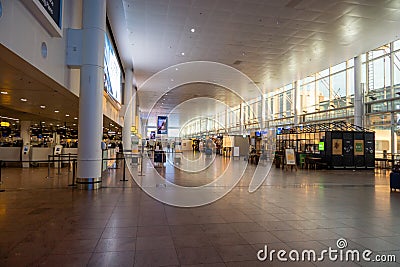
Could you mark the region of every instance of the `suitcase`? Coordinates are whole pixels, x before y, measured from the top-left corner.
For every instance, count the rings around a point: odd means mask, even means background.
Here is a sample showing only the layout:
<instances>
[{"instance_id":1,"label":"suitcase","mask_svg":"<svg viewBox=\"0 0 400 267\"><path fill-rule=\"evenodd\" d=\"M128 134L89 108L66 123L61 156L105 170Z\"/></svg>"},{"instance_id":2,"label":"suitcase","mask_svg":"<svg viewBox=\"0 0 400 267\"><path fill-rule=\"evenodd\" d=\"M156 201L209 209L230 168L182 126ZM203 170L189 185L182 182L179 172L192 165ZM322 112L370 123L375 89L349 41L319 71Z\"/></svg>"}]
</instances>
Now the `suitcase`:
<instances>
[{"instance_id":1,"label":"suitcase","mask_svg":"<svg viewBox=\"0 0 400 267\"><path fill-rule=\"evenodd\" d=\"M391 172L390 175L390 186L391 190L395 190L400 189L400 173Z\"/></svg>"}]
</instances>

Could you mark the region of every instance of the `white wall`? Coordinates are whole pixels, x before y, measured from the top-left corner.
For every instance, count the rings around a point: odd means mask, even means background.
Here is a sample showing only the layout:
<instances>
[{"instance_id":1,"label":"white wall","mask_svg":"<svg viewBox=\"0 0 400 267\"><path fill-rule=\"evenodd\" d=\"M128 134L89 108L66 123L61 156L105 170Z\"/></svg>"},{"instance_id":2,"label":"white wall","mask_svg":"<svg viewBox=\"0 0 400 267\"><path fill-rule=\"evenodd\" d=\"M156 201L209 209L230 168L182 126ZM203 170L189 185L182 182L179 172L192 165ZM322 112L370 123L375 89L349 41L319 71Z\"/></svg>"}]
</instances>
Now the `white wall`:
<instances>
[{"instance_id":1,"label":"white wall","mask_svg":"<svg viewBox=\"0 0 400 267\"><path fill-rule=\"evenodd\" d=\"M74 75L71 76L71 70L65 65L66 55L66 33L65 29L73 26L80 27L81 16L81 0L64 1L63 23L64 33L62 38L51 37L38 21L25 6L20 0L3 0L3 14L0 20L0 43L12 51L63 86L76 94L79 92L79 83L76 82L76 77L79 77L79 72L73 71ZM41 54L41 45L43 41L47 44L48 52L47 58L43 58ZM71 8L74 4L74 9Z\"/></svg>"},{"instance_id":2,"label":"white wall","mask_svg":"<svg viewBox=\"0 0 400 267\"><path fill-rule=\"evenodd\" d=\"M80 80L80 69L69 69L66 64L66 52L67 38L66 29L71 28L78 29L82 27L82 0L64 0L63 23L63 36L60 38L51 36L20 0L2 0L3 14L0 18L0 43L57 82L68 90L79 96ZM111 119L122 125L124 120L120 117L119 109L114 107L107 99L104 99L103 106L104 114ZM47 58L43 58L41 54L41 45L43 41L47 44L48 52Z\"/></svg>"}]
</instances>

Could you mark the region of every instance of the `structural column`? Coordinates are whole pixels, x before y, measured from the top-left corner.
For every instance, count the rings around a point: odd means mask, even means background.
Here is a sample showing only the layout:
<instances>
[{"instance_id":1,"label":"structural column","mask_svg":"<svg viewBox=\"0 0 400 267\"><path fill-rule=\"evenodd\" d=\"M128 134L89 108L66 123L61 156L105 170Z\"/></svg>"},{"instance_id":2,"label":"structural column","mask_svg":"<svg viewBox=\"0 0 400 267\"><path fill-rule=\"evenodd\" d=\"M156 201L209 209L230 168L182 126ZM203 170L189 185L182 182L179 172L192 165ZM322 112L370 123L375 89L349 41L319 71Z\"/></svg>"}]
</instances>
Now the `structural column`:
<instances>
[{"instance_id":1,"label":"structural column","mask_svg":"<svg viewBox=\"0 0 400 267\"><path fill-rule=\"evenodd\" d=\"M124 125L122 134L123 146L123 152L128 152L128 153L132 152L131 130L132 122L132 113L133 105L132 88L133 74L133 70L131 69L126 69L125 72L125 77L124 100L125 108L124 121Z\"/></svg>"},{"instance_id":2,"label":"structural column","mask_svg":"<svg viewBox=\"0 0 400 267\"><path fill-rule=\"evenodd\" d=\"M363 127L363 100L362 98L363 94L362 90L363 90L361 81L362 73L362 63L361 58L362 57L358 56L354 58L354 124L357 126Z\"/></svg>"},{"instance_id":3,"label":"structural column","mask_svg":"<svg viewBox=\"0 0 400 267\"><path fill-rule=\"evenodd\" d=\"M266 98L264 93L262 93L261 100L261 116L259 114L259 117L261 117L261 122L260 125L263 130L267 128L266 125Z\"/></svg>"},{"instance_id":4,"label":"structural column","mask_svg":"<svg viewBox=\"0 0 400 267\"><path fill-rule=\"evenodd\" d=\"M23 145L30 145L30 126L31 122L29 121L21 121L20 124L21 133L21 137L23 141Z\"/></svg>"},{"instance_id":5,"label":"structural column","mask_svg":"<svg viewBox=\"0 0 400 267\"><path fill-rule=\"evenodd\" d=\"M294 88L294 102L293 106L294 116L294 124L296 127L299 123L299 114L301 114L301 110L300 93L300 85L299 81L295 81Z\"/></svg>"},{"instance_id":6,"label":"structural column","mask_svg":"<svg viewBox=\"0 0 400 267\"><path fill-rule=\"evenodd\" d=\"M82 59L80 86L79 107L79 130L78 161L77 178L76 182L79 189L96 189L101 187L101 170L102 156L101 147L103 119L102 106L102 102L104 82L104 41L106 30L106 0L83 0Z\"/></svg>"}]
</instances>

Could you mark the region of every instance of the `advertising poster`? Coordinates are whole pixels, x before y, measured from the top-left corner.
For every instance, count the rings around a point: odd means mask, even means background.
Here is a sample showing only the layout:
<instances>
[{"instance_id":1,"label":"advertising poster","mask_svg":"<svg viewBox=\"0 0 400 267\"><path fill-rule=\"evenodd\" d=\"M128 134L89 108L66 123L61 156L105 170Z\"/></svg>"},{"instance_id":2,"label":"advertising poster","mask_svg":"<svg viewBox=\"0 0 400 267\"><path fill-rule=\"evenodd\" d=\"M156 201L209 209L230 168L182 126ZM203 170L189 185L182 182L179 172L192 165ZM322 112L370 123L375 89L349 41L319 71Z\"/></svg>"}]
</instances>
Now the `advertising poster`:
<instances>
[{"instance_id":1,"label":"advertising poster","mask_svg":"<svg viewBox=\"0 0 400 267\"><path fill-rule=\"evenodd\" d=\"M165 116L158 116L157 123L157 134L168 134L168 130L167 119L169 119Z\"/></svg>"},{"instance_id":2,"label":"advertising poster","mask_svg":"<svg viewBox=\"0 0 400 267\"><path fill-rule=\"evenodd\" d=\"M107 93L114 99L118 102L121 103L122 88L121 83L121 76L122 78L121 70L116 53L110 40L110 39L106 33L105 36L104 60L104 87Z\"/></svg>"},{"instance_id":3,"label":"advertising poster","mask_svg":"<svg viewBox=\"0 0 400 267\"><path fill-rule=\"evenodd\" d=\"M332 155L342 155L342 150L343 152L342 145L342 139L332 139Z\"/></svg>"},{"instance_id":4,"label":"advertising poster","mask_svg":"<svg viewBox=\"0 0 400 267\"><path fill-rule=\"evenodd\" d=\"M354 140L354 145L355 149L354 151L354 155L358 155L363 156L364 154L364 140Z\"/></svg>"},{"instance_id":5,"label":"advertising poster","mask_svg":"<svg viewBox=\"0 0 400 267\"><path fill-rule=\"evenodd\" d=\"M150 139L156 139L156 135L155 131L151 131L150 135Z\"/></svg>"},{"instance_id":6,"label":"advertising poster","mask_svg":"<svg viewBox=\"0 0 400 267\"><path fill-rule=\"evenodd\" d=\"M286 164L289 165L296 165L295 154L294 149L286 149L285 152L286 160Z\"/></svg>"}]
</instances>

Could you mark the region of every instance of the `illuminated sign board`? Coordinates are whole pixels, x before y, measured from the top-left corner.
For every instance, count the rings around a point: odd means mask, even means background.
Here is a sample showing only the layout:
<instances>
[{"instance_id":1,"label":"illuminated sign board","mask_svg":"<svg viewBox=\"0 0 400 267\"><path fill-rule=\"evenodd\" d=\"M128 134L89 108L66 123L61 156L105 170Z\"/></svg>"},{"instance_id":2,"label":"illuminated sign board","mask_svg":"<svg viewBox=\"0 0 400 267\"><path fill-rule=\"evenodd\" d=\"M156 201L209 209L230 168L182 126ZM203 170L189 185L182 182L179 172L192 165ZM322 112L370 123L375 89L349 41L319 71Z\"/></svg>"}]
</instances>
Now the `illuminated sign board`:
<instances>
[{"instance_id":1,"label":"illuminated sign board","mask_svg":"<svg viewBox=\"0 0 400 267\"><path fill-rule=\"evenodd\" d=\"M121 84L121 70L116 53L108 35L109 34L105 34L105 38L104 69L104 88L109 95L115 100L121 104L122 85Z\"/></svg>"},{"instance_id":2,"label":"illuminated sign board","mask_svg":"<svg viewBox=\"0 0 400 267\"><path fill-rule=\"evenodd\" d=\"M61 17L62 11L61 13L62 4L62 0L39 0L39 2L57 25L61 28Z\"/></svg>"},{"instance_id":3,"label":"illuminated sign board","mask_svg":"<svg viewBox=\"0 0 400 267\"><path fill-rule=\"evenodd\" d=\"M318 150L320 151L324 151L324 142L319 142L319 146Z\"/></svg>"},{"instance_id":4,"label":"illuminated sign board","mask_svg":"<svg viewBox=\"0 0 400 267\"><path fill-rule=\"evenodd\" d=\"M157 123L157 134L168 134L168 130L167 119L169 119L165 116L158 116Z\"/></svg>"},{"instance_id":5,"label":"illuminated sign board","mask_svg":"<svg viewBox=\"0 0 400 267\"><path fill-rule=\"evenodd\" d=\"M10 125L10 123L8 122L1 122L1 125L0 126L5 127L9 127Z\"/></svg>"},{"instance_id":6,"label":"illuminated sign board","mask_svg":"<svg viewBox=\"0 0 400 267\"><path fill-rule=\"evenodd\" d=\"M20 0L41 24L49 33L53 37L62 37L63 33L62 28L63 0Z\"/></svg>"}]
</instances>

